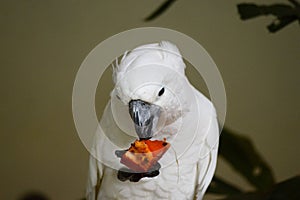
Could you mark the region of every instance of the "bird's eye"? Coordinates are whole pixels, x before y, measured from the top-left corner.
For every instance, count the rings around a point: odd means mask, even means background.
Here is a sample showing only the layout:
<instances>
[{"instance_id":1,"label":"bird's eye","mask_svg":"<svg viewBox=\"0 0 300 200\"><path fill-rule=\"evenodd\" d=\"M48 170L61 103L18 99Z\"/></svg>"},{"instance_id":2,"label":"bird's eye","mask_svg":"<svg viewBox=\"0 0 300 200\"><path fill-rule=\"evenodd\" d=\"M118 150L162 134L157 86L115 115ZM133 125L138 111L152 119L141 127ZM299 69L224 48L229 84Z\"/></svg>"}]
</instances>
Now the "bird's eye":
<instances>
[{"instance_id":1,"label":"bird's eye","mask_svg":"<svg viewBox=\"0 0 300 200\"><path fill-rule=\"evenodd\" d=\"M162 88L161 88L158 94L158 96L162 96L163 95L165 91L164 87Z\"/></svg>"}]
</instances>

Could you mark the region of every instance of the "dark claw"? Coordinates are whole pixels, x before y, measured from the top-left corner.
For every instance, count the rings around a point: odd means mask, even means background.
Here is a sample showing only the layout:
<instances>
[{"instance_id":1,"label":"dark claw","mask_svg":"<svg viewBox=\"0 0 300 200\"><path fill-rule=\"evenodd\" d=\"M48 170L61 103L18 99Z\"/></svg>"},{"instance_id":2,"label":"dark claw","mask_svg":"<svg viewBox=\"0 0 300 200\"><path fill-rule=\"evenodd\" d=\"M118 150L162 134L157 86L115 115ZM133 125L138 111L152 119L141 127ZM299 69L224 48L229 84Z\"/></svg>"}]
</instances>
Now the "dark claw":
<instances>
[{"instance_id":1,"label":"dark claw","mask_svg":"<svg viewBox=\"0 0 300 200\"><path fill-rule=\"evenodd\" d=\"M128 170L130 169L124 168L120 168L122 169L118 170L118 174L117 176L120 181L125 182L123 181L129 180L133 173Z\"/></svg>"},{"instance_id":2,"label":"dark claw","mask_svg":"<svg viewBox=\"0 0 300 200\"><path fill-rule=\"evenodd\" d=\"M120 158L126 153L126 150L116 150L115 153L116 156Z\"/></svg>"},{"instance_id":3,"label":"dark claw","mask_svg":"<svg viewBox=\"0 0 300 200\"><path fill-rule=\"evenodd\" d=\"M150 172L153 171L160 171L158 170L162 167L161 166L158 162L151 168Z\"/></svg>"},{"instance_id":4,"label":"dark claw","mask_svg":"<svg viewBox=\"0 0 300 200\"><path fill-rule=\"evenodd\" d=\"M160 174L159 170L155 170L155 171L148 172L144 174L144 177L154 177L159 175Z\"/></svg>"},{"instance_id":5,"label":"dark claw","mask_svg":"<svg viewBox=\"0 0 300 200\"><path fill-rule=\"evenodd\" d=\"M154 177L159 175L160 174L159 170L161 167L162 166L158 163L156 163L151 169L149 172L145 172L141 173L139 172L135 172L127 168L120 168L122 169L118 170L118 174L117 176L119 180L123 182L127 180L129 180L131 182L137 182L141 179L145 177L153 178Z\"/></svg>"},{"instance_id":6,"label":"dark claw","mask_svg":"<svg viewBox=\"0 0 300 200\"><path fill-rule=\"evenodd\" d=\"M129 179L131 182L137 182L142 178L144 177L143 174L144 173L135 173L131 175Z\"/></svg>"}]
</instances>

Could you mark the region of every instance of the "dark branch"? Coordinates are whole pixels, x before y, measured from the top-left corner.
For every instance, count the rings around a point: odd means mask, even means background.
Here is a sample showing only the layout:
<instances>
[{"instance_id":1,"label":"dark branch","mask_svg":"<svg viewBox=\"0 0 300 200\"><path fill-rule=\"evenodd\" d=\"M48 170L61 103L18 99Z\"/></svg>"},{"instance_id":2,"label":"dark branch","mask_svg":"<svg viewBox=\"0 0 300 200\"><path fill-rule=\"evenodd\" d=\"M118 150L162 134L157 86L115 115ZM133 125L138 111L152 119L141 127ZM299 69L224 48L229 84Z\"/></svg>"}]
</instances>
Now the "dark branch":
<instances>
[{"instance_id":1,"label":"dark branch","mask_svg":"<svg viewBox=\"0 0 300 200\"><path fill-rule=\"evenodd\" d=\"M167 10L176 0L168 0L164 2L161 6L150 15L146 18L145 17L145 21L151 21L158 17L159 16Z\"/></svg>"}]
</instances>

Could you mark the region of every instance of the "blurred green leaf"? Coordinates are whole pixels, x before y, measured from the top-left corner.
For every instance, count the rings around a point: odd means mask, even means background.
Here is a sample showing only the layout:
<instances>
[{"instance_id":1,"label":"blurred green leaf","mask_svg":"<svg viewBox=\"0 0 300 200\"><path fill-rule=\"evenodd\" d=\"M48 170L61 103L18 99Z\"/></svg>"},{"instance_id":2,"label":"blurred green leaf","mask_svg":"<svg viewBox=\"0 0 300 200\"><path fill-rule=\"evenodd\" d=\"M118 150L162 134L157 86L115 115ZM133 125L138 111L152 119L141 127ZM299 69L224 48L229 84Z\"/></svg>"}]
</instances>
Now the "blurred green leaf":
<instances>
[{"instance_id":1,"label":"blurred green leaf","mask_svg":"<svg viewBox=\"0 0 300 200\"><path fill-rule=\"evenodd\" d=\"M149 21L153 20L159 16L169 8L170 8L170 6L177 0L166 0L161 6L150 15L146 18L145 17L145 21Z\"/></svg>"},{"instance_id":2,"label":"blurred green leaf","mask_svg":"<svg viewBox=\"0 0 300 200\"><path fill-rule=\"evenodd\" d=\"M245 178L255 187L260 190L266 189L270 187L275 183L272 171L268 164L266 163L262 157L256 150L250 139L245 136L236 134L232 132L227 129L223 129L222 133L220 137L220 144L219 155L223 157L239 174Z\"/></svg>"}]
</instances>

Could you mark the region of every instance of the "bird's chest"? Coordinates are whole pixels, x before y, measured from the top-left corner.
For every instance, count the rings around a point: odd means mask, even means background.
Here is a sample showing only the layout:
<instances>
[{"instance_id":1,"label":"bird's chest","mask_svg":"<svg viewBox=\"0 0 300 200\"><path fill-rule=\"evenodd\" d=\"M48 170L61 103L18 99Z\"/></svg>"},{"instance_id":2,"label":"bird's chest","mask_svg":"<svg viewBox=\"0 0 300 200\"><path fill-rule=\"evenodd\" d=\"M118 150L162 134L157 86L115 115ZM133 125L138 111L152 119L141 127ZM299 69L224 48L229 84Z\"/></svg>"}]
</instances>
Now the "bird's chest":
<instances>
[{"instance_id":1,"label":"bird's chest","mask_svg":"<svg viewBox=\"0 0 300 200\"><path fill-rule=\"evenodd\" d=\"M144 178L137 182L131 182L127 181L123 182L117 179L117 171L110 168L106 168L104 172L104 176L102 181L100 190L98 196L98 200L103 199L132 199L130 200L139 199L168 199L177 200L193 199L196 180L197 169L196 165L191 165L179 164L175 163L170 166L164 168L160 170L160 174L154 178Z\"/></svg>"}]
</instances>

